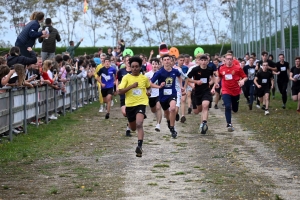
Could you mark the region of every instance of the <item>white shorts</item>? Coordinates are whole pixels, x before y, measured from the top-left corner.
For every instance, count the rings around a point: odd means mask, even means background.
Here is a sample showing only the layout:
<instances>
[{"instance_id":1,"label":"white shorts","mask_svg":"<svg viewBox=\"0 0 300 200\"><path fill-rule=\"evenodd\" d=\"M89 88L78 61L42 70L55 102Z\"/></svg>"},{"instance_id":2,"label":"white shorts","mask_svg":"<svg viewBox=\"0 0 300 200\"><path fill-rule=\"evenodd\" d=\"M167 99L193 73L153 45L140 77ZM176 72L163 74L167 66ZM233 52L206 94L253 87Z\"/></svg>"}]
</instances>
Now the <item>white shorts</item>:
<instances>
[{"instance_id":1,"label":"white shorts","mask_svg":"<svg viewBox=\"0 0 300 200\"><path fill-rule=\"evenodd\" d=\"M182 97L181 93L177 93L177 96L176 107L180 107L181 103L181 95Z\"/></svg>"}]
</instances>

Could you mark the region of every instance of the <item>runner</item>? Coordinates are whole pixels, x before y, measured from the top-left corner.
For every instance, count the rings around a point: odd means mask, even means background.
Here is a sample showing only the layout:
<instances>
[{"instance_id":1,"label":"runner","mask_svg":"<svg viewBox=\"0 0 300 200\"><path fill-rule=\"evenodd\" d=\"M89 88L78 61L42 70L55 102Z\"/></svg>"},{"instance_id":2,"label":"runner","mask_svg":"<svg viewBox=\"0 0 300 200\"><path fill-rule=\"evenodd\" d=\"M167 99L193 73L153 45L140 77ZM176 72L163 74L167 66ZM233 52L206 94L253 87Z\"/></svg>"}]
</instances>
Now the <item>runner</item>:
<instances>
[{"instance_id":1,"label":"runner","mask_svg":"<svg viewBox=\"0 0 300 200\"><path fill-rule=\"evenodd\" d=\"M290 70L289 63L285 61L284 62L284 57L285 58L283 54L279 54L279 62L276 63L277 72L273 73L277 75L277 85L280 92L282 96L282 101L283 103L282 108L284 109L286 108L287 96L287 90L289 79L288 75L290 74Z\"/></svg>"},{"instance_id":2,"label":"runner","mask_svg":"<svg viewBox=\"0 0 300 200\"><path fill-rule=\"evenodd\" d=\"M225 55L225 65L221 66L219 70L219 77L217 78L215 83L217 89L219 86L218 82L220 77L222 80L222 98L224 102L225 106L225 115L227 124L227 128L229 132L230 132L234 131L234 127L232 126L231 117L231 111L236 112L238 111L239 101L241 91L241 87L245 84L244 83L247 79L246 75L239 65L233 65L233 56L230 52Z\"/></svg>"},{"instance_id":3,"label":"runner","mask_svg":"<svg viewBox=\"0 0 300 200\"><path fill-rule=\"evenodd\" d=\"M104 53L103 52L100 56L100 60L101 60L100 64L96 67L94 75L94 76L97 81L98 74L98 73L103 66L105 58L106 58L106 54ZM98 82L97 82L97 86L98 90L99 98L100 105L99 112L103 112L104 111L103 106L103 97L101 93L101 84ZM104 107L106 107L105 105Z\"/></svg>"},{"instance_id":4,"label":"runner","mask_svg":"<svg viewBox=\"0 0 300 200\"><path fill-rule=\"evenodd\" d=\"M269 66L267 61L264 61L262 65L263 68L258 71L254 80L254 82L258 89L257 91L257 95L259 98L260 102L265 102L265 115L269 115L269 109L268 111L269 104L270 88L273 88L274 86L274 80L272 72L271 72L268 70Z\"/></svg>"},{"instance_id":5,"label":"runner","mask_svg":"<svg viewBox=\"0 0 300 200\"><path fill-rule=\"evenodd\" d=\"M199 131L202 134L206 134L206 133L208 129L207 121L208 119L208 115L209 105L212 100L212 96L215 92L215 86L213 86L211 90L210 87L210 80L215 81L214 78L214 73L212 69L207 67L208 59L206 55L201 55L199 59L200 65L201 66L194 67L188 75L188 81L194 83L195 83L195 99L197 107L197 114L202 111L201 117Z\"/></svg>"},{"instance_id":6,"label":"runner","mask_svg":"<svg viewBox=\"0 0 300 200\"><path fill-rule=\"evenodd\" d=\"M185 112L186 103L186 99L187 95L182 95L180 100L181 102L180 107L181 111L181 115L180 122L183 123L186 121ZM179 56L177 60L177 64L178 68L180 68L185 75L186 75L189 68L188 67L184 65L184 59L185 59L184 55L179 55ZM183 86L185 82L186 81L183 81ZM185 94L188 91L184 91Z\"/></svg>"},{"instance_id":7,"label":"runner","mask_svg":"<svg viewBox=\"0 0 300 200\"><path fill-rule=\"evenodd\" d=\"M151 88L151 95L149 98L149 105L151 109L151 112L155 114L157 123L155 129L155 131L160 132L160 124L162 119L162 115L161 106L159 100L159 89L157 88ZM151 80L151 79L156 71L157 72L159 69L159 63L160 63L158 58L154 58L150 60L150 61L152 65L152 70L148 72L145 74L148 79ZM157 83L156 81L155 85Z\"/></svg>"},{"instance_id":8,"label":"runner","mask_svg":"<svg viewBox=\"0 0 300 200\"><path fill-rule=\"evenodd\" d=\"M121 82L123 77L127 74L131 73L131 68L129 62L130 56L126 55L124 61L125 59L125 68L120 69L117 73L116 85L116 89L117 93L119 93L119 89L118 87ZM126 113L125 98L125 94L120 94L120 103L121 111L124 117L126 117ZM131 131L128 124L127 123L126 132L126 136L131 137Z\"/></svg>"},{"instance_id":9,"label":"runner","mask_svg":"<svg viewBox=\"0 0 300 200\"><path fill-rule=\"evenodd\" d=\"M249 65L246 65L243 69L245 74L247 75L248 79L243 87L243 91L244 95L247 100L248 106L249 106L249 110L252 110L253 105L254 97L255 86L253 81L254 81L256 71L255 70L256 66L252 63L254 63L254 60L251 56L248 61Z\"/></svg>"},{"instance_id":10,"label":"runner","mask_svg":"<svg viewBox=\"0 0 300 200\"><path fill-rule=\"evenodd\" d=\"M295 60L295 66L292 67L290 73L290 80L294 81L293 82L292 87L292 97L293 101L297 102L298 100L297 108L297 112L300 113L300 57L296 57Z\"/></svg>"},{"instance_id":11,"label":"runner","mask_svg":"<svg viewBox=\"0 0 300 200\"><path fill-rule=\"evenodd\" d=\"M116 73L116 69L110 66L110 58L108 57L107 56L104 60L104 67L101 68L97 74L99 76L96 78L99 83L100 83L101 87L101 93L103 97L104 103L108 104L107 105L107 112L105 116L105 119L109 119L111 103L113 92L115 79Z\"/></svg>"},{"instance_id":12,"label":"runner","mask_svg":"<svg viewBox=\"0 0 300 200\"><path fill-rule=\"evenodd\" d=\"M170 55L165 55L161 57L163 61L163 66L160 70L155 73L151 80L151 87L158 88L159 88L159 99L162 109L163 107L165 117L166 117L169 129L170 129L171 135L174 138L178 137L177 136L177 131L176 133L175 128L176 106L177 92L175 87L176 77L178 77L180 85L182 85L182 81L180 72L177 70L172 68L171 62L171 58L172 59ZM158 85L154 84L158 79ZM181 90L185 90L182 88L181 86Z\"/></svg>"},{"instance_id":13,"label":"runner","mask_svg":"<svg viewBox=\"0 0 300 200\"><path fill-rule=\"evenodd\" d=\"M129 63L131 67L131 73L124 76L120 85L119 86L119 94L125 94L125 98L126 114L128 119L130 130L137 130L138 136L138 145L135 152L137 157L142 157L142 147L144 135L143 124L144 119L146 111L146 107L148 104L148 96L150 96L151 91L150 84L148 78L144 75L140 74L142 64L142 60L138 57L133 57L129 59Z\"/></svg>"}]
</instances>

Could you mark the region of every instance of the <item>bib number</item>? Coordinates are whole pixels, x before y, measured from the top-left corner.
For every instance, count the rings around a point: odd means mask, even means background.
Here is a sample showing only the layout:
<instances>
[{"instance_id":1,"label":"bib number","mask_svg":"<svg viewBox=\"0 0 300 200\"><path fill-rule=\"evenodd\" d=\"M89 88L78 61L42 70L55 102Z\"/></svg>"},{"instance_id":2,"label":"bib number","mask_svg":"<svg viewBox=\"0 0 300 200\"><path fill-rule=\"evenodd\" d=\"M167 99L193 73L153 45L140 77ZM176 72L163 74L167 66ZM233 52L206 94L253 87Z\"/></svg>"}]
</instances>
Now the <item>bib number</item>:
<instances>
[{"instance_id":1,"label":"bib number","mask_svg":"<svg viewBox=\"0 0 300 200\"><path fill-rule=\"evenodd\" d=\"M286 71L286 67L285 66L280 68L282 72L283 71Z\"/></svg>"},{"instance_id":2,"label":"bib number","mask_svg":"<svg viewBox=\"0 0 300 200\"><path fill-rule=\"evenodd\" d=\"M232 74L226 74L225 76L225 80L232 80L233 78Z\"/></svg>"},{"instance_id":3,"label":"bib number","mask_svg":"<svg viewBox=\"0 0 300 200\"><path fill-rule=\"evenodd\" d=\"M202 78L199 80L203 83L207 83L207 78Z\"/></svg>"},{"instance_id":4,"label":"bib number","mask_svg":"<svg viewBox=\"0 0 300 200\"><path fill-rule=\"evenodd\" d=\"M132 92L133 96L141 96L142 94L142 90L140 89L133 89Z\"/></svg>"},{"instance_id":5,"label":"bib number","mask_svg":"<svg viewBox=\"0 0 300 200\"><path fill-rule=\"evenodd\" d=\"M267 83L267 79L262 79L262 83Z\"/></svg>"},{"instance_id":6,"label":"bib number","mask_svg":"<svg viewBox=\"0 0 300 200\"><path fill-rule=\"evenodd\" d=\"M166 95L172 95L172 89L164 89L163 94Z\"/></svg>"}]
</instances>

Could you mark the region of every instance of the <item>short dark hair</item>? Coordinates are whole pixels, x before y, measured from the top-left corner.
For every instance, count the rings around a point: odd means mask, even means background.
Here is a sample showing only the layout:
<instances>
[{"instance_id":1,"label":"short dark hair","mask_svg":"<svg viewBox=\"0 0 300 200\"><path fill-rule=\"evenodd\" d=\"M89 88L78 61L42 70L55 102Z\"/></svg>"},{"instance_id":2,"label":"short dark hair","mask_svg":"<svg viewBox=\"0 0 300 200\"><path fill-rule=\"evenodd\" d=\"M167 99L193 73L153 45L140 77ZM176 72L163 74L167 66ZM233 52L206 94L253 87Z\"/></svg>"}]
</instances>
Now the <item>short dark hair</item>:
<instances>
[{"instance_id":1,"label":"short dark hair","mask_svg":"<svg viewBox=\"0 0 300 200\"><path fill-rule=\"evenodd\" d=\"M104 63L107 59L110 63L110 57L108 56L106 56L104 60Z\"/></svg>"},{"instance_id":2,"label":"short dark hair","mask_svg":"<svg viewBox=\"0 0 300 200\"><path fill-rule=\"evenodd\" d=\"M35 20L39 21L43 19L44 17L44 13L42 12L37 12L36 17L35 15Z\"/></svg>"},{"instance_id":3,"label":"short dark hair","mask_svg":"<svg viewBox=\"0 0 300 200\"><path fill-rule=\"evenodd\" d=\"M172 56L168 54L163 54L165 55L161 56L162 60L166 57L172 58Z\"/></svg>"},{"instance_id":4,"label":"short dark hair","mask_svg":"<svg viewBox=\"0 0 300 200\"><path fill-rule=\"evenodd\" d=\"M55 60L57 63L61 63L63 61L63 57L59 54L55 56Z\"/></svg>"},{"instance_id":5,"label":"short dark hair","mask_svg":"<svg viewBox=\"0 0 300 200\"><path fill-rule=\"evenodd\" d=\"M253 52L252 51L251 56L256 57L256 53Z\"/></svg>"},{"instance_id":6,"label":"short dark hair","mask_svg":"<svg viewBox=\"0 0 300 200\"><path fill-rule=\"evenodd\" d=\"M278 57L282 55L284 57L285 57L284 54L280 53L278 56ZM271 54L270 55L271 57Z\"/></svg>"},{"instance_id":7,"label":"short dark hair","mask_svg":"<svg viewBox=\"0 0 300 200\"><path fill-rule=\"evenodd\" d=\"M74 44L74 41L70 41L69 43L70 45Z\"/></svg>"},{"instance_id":8,"label":"short dark hair","mask_svg":"<svg viewBox=\"0 0 300 200\"><path fill-rule=\"evenodd\" d=\"M46 18L45 23L46 25L50 25L52 22L51 18Z\"/></svg>"},{"instance_id":9,"label":"short dark hair","mask_svg":"<svg viewBox=\"0 0 300 200\"><path fill-rule=\"evenodd\" d=\"M185 56L182 54L180 54L177 59L181 59L182 57L184 60Z\"/></svg>"},{"instance_id":10,"label":"short dark hair","mask_svg":"<svg viewBox=\"0 0 300 200\"><path fill-rule=\"evenodd\" d=\"M10 55L13 56L19 56L20 55L20 51L19 47L15 46L16 47L12 47L9 52Z\"/></svg>"},{"instance_id":11,"label":"short dark hair","mask_svg":"<svg viewBox=\"0 0 300 200\"><path fill-rule=\"evenodd\" d=\"M138 56L134 56L129 59L129 63L130 65L134 62L138 62L138 63L141 68L142 63L142 59Z\"/></svg>"},{"instance_id":12,"label":"short dark hair","mask_svg":"<svg viewBox=\"0 0 300 200\"><path fill-rule=\"evenodd\" d=\"M298 56L294 58L296 59L294 60L300 60L300 57Z\"/></svg>"},{"instance_id":13,"label":"short dark hair","mask_svg":"<svg viewBox=\"0 0 300 200\"><path fill-rule=\"evenodd\" d=\"M81 66L82 65L84 61L80 59L79 61L78 59L78 66Z\"/></svg>"},{"instance_id":14,"label":"short dark hair","mask_svg":"<svg viewBox=\"0 0 300 200\"><path fill-rule=\"evenodd\" d=\"M227 50L227 53L233 54L233 50Z\"/></svg>"},{"instance_id":15,"label":"short dark hair","mask_svg":"<svg viewBox=\"0 0 300 200\"><path fill-rule=\"evenodd\" d=\"M150 61L150 63L155 62L160 63L160 60L157 58L152 58Z\"/></svg>"},{"instance_id":16,"label":"short dark hair","mask_svg":"<svg viewBox=\"0 0 300 200\"><path fill-rule=\"evenodd\" d=\"M63 59L64 61L68 61L70 58L70 56L68 55L63 55Z\"/></svg>"},{"instance_id":17,"label":"short dark hair","mask_svg":"<svg viewBox=\"0 0 300 200\"><path fill-rule=\"evenodd\" d=\"M268 52L264 51L261 52L262 57L264 55L268 55Z\"/></svg>"}]
</instances>

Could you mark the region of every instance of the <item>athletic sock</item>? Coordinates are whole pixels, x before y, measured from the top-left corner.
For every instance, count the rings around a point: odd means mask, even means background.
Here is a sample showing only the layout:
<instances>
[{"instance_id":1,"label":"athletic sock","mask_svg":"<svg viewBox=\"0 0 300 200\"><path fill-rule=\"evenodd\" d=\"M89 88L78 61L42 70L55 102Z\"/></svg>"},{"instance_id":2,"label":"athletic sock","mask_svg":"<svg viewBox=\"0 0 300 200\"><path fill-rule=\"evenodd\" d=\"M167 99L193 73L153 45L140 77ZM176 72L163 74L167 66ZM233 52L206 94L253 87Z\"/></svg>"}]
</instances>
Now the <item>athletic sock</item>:
<instances>
[{"instance_id":1,"label":"athletic sock","mask_svg":"<svg viewBox=\"0 0 300 200\"><path fill-rule=\"evenodd\" d=\"M138 147L142 148L140 147L142 147L143 140L138 140Z\"/></svg>"},{"instance_id":2,"label":"athletic sock","mask_svg":"<svg viewBox=\"0 0 300 200\"><path fill-rule=\"evenodd\" d=\"M207 120L203 120L203 123L207 123Z\"/></svg>"}]
</instances>

